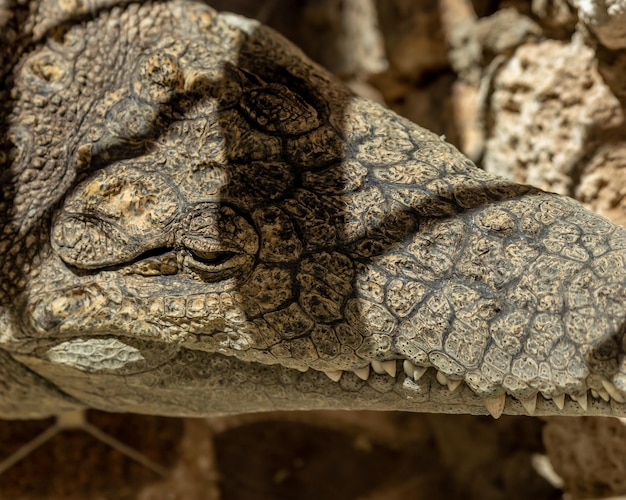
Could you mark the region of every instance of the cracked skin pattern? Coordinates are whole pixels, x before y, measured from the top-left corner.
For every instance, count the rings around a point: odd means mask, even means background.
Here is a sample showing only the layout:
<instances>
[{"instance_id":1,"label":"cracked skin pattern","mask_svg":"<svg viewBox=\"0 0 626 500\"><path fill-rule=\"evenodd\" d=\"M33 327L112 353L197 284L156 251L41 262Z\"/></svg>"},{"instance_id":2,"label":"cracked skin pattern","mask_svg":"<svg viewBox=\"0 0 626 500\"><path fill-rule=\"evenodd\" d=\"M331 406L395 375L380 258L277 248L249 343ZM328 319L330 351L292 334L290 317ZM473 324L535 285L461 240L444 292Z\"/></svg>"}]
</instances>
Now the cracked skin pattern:
<instances>
[{"instance_id":1,"label":"cracked skin pattern","mask_svg":"<svg viewBox=\"0 0 626 500\"><path fill-rule=\"evenodd\" d=\"M166 2L103 9L44 33L42 41L26 50L4 84L12 86L2 193L0 350L0 416L25 419L85 407L114 411L195 416L280 409L347 408L483 414L507 413L625 415L626 232L571 200L486 174L437 136L371 102L356 98L276 33L256 23L190 2Z\"/></svg>"}]
</instances>

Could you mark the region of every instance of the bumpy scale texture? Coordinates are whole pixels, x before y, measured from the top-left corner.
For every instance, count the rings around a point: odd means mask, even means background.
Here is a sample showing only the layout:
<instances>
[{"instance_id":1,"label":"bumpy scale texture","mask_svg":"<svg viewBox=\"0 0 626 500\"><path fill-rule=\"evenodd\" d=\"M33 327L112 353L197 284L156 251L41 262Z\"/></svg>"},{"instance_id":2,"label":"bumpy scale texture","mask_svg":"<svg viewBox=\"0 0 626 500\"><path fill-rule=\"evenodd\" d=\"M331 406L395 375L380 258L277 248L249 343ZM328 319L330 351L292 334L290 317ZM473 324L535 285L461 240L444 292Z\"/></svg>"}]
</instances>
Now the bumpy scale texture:
<instances>
[{"instance_id":1,"label":"bumpy scale texture","mask_svg":"<svg viewBox=\"0 0 626 500\"><path fill-rule=\"evenodd\" d=\"M623 339L626 316L626 232L569 199L506 181L481 171L442 139L373 103L356 98L276 33L254 22L187 1L91 8L62 1L40 4L32 40L4 82L11 107L5 122L9 147L3 155L0 246L0 416L33 417L86 407L117 411L196 416L275 409L360 408L460 413L626 414L626 376Z\"/></svg>"}]
</instances>

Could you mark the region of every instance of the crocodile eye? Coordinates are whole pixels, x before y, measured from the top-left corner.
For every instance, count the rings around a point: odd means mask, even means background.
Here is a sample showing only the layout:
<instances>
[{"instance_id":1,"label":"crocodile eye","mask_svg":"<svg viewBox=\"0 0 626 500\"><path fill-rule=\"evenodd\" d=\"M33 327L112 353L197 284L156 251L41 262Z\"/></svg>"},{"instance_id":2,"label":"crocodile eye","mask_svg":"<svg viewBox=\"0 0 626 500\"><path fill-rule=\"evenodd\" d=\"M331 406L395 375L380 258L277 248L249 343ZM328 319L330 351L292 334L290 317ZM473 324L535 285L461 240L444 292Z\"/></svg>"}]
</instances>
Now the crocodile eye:
<instances>
[{"instance_id":1,"label":"crocodile eye","mask_svg":"<svg viewBox=\"0 0 626 500\"><path fill-rule=\"evenodd\" d=\"M258 235L249 222L230 207L211 202L198 203L188 207L186 213L179 223L180 230L176 243L177 250L182 251L183 273L208 283L222 282L231 278L239 277L251 271L254 265L259 245Z\"/></svg>"},{"instance_id":2,"label":"crocodile eye","mask_svg":"<svg viewBox=\"0 0 626 500\"><path fill-rule=\"evenodd\" d=\"M249 257L236 251L224 250L201 250L197 248L190 248L190 246L186 246L186 256L184 259L184 264L186 268L196 273L208 282L214 282L221 281L240 273L246 266L250 264Z\"/></svg>"},{"instance_id":3,"label":"crocodile eye","mask_svg":"<svg viewBox=\"0 0 626 500\"><path fill-rule=\"evenodd\" d=\"M190 253L194 259L207 265L217 265L222 263L234 257L237 253L230 251L205 251L188 249Z\"/></svg>"}]
</instances>

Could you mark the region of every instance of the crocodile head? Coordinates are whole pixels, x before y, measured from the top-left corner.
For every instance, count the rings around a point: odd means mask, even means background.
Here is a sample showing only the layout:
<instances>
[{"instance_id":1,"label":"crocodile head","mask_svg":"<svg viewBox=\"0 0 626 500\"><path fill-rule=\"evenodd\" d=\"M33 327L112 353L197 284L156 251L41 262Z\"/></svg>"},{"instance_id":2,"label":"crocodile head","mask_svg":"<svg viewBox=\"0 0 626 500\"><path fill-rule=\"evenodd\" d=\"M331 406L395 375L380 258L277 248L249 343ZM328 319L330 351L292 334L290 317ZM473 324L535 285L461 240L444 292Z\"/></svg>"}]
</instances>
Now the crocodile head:
<instances>
[{"instance_id":1,"label":"crocodile head","mask_svg":"<svg viewBox=\"0 0 626 500\"><path fill-rule=\"evenodd\" d=\"M4 311L2 346L10 358L72 404L111 410L194 416L273 409L360 408L463 413L626 414L626 380L623 339L626 316L626 232L568 199L488 175L435 135L372 103L355 97L273 31L253 22L191 3L175 2L112 11L74 25L29 53L15 70L15 87L20 91L11 120L16 193L6 213L3 240ZM42 415L55 411L58 397L39 403ZM20 415L19 403L5 404L0 397L3 414Z\"/></svg>"}]
</instances>

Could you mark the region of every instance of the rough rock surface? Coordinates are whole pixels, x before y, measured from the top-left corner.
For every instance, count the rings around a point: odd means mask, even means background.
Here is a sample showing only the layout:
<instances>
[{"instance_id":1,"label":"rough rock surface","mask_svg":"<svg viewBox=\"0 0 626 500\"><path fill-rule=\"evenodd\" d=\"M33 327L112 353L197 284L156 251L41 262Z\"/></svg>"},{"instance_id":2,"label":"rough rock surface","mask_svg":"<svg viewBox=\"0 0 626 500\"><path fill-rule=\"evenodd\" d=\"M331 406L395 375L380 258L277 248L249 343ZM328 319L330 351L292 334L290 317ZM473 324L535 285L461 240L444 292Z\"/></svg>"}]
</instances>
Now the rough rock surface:
<instances>
[{"instance_id":1,"label":"rough rock surface","mask_svg":"<svg viewBox=\"0 0 626 500\"><path fill-rule=\"evenodd\" d=\"M578 8L580 18L588 25L598 38L602 44L611 49L626 49L626 1L622 0L572 0L572 4Z\"/></svg>"},{"instance_id":2,"label":"rough rock surface","mask_svg":"<svg viewBox=\"0 0 626 500\"><path fill-rule=\"evenodd\" d=\"M626 225L626 144L622 142L605 144L597 150L585 165L581 175L581 181L576 192L576 197L593 210L622 225Z\"/></svg>"},{"instance_id":3,"label":"rough rock surface","mask_svg":"<svg viewBox=\"0 0 626 500\"><path fill-rule=\"evenodd\" d=\"M545 189L572 196L582 173L589 161L589 157L598 146L606 141L613 130L624 128L624 116L619 102L604 82L598 72L593 49L585 45L579 36L575 36L570 42L548 40L522 45L509 60L502 63L492 84L487 121L489 128L484 160L486 170L504 175L517 181L539 186Z\"/></svg>"},{"instance_id":4,"label":"rough rock surface","mask_svg":"<svg viewBox=\"0 0 626 500\"><path fill-rule=\"evenodd\" d=\"M545 444L548 450L548 454L556 473L563 479L569 493L575 498L600 498L626 494L626 455L624 448L626 441L626 428L623 419L609 418L562 418L556 417L549 420L543 432Z\"/></svg>"}]
</instances>

